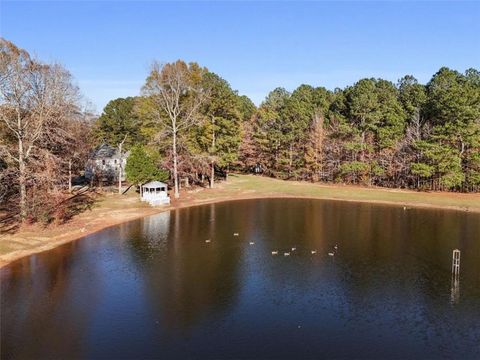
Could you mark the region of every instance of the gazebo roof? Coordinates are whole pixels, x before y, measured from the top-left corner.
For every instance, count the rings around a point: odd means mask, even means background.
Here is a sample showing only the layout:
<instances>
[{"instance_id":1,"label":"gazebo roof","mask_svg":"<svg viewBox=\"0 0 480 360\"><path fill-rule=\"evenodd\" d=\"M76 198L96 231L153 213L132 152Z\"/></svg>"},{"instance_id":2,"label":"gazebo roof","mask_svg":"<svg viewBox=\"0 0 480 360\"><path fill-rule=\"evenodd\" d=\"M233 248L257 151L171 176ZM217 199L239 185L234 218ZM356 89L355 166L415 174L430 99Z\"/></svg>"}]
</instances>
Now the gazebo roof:
<instances>
[{"instance_id":1,"label":"gazebo roof","mask_svg":"<svg viewBox=\"0 0 480 360\"><path fill-rule=\"evenodd\" d=\"M159 181L151 181L143 185L144 188L156 188L163 187L167 188L168 187L167 184L164 183Z\"/></svg>"}]
</instances>

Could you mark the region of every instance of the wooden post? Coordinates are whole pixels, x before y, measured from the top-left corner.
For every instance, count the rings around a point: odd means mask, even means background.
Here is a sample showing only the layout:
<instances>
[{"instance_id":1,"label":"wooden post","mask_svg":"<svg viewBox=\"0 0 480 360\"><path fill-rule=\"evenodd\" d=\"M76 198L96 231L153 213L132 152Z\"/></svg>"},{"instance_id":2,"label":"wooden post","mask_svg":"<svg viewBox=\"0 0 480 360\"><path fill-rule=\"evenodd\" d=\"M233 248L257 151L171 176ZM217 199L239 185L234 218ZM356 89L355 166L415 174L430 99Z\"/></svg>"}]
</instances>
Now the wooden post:
<instances>
[{"instance_id":1,"label":"wooden post","mask_svg":"<svg viewBox=\"0 0 480 360\"><path fill-rule=\"evenodd\" d=\"M461 256L460 250L456 249L454 251L453 249L452 260L452 270L451 293L451 302L454 304L458 303L460 296L460 254Z\"/></svg>"},{"instance_id":2,"label":"wooden post","mask_svg":"<svg viewBox=\"0 0 480 360\"><path fill-rule=\"evenodd\" d=\"M460 250L456 249L454 251L453 249L452 260L452 276L456 278L458 278L460 273L460 254L461 256Z\"/></svg>"}]
</instances>

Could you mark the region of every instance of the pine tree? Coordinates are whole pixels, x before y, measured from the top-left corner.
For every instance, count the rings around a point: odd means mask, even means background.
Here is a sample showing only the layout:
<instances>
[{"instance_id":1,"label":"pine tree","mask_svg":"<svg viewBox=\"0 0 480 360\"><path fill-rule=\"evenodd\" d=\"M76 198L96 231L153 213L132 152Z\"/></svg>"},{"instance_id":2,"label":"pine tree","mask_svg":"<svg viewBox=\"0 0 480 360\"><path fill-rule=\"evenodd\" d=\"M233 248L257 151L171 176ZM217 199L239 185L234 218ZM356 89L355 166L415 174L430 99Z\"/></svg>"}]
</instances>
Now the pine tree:
<instances>
[{"instance_id":1,"label":"pine tree","mask_svg":"<svg viewBox=\"0 0 480 360\"><path fill-rule=\"evenodd\" d=\"M125 171L127 180L133 183L141 186L144 183L151 180L166 181L169 176L168 171L159 168L154 160L154 158L148 154L143 146L139 145L132 146L132 148L126 164Z\"/></svg>"},{"instance_id":2,"label":"pine tree","mask_svg":"<svg viewBox=\"0 0 480 360\"><path fill-rule=\"evenodd\" d=\"M134 143L141 143L145 140L141 130L142 123L135 109L136 98L130 97L125 98L118 98L109 102L105 107L100 117L95 122L93 130L93 135L99 144L103 142L113 145L120 143L127 134L127 137L125 145L125 149L129 149Z\"/></svg>"}]
</instances>

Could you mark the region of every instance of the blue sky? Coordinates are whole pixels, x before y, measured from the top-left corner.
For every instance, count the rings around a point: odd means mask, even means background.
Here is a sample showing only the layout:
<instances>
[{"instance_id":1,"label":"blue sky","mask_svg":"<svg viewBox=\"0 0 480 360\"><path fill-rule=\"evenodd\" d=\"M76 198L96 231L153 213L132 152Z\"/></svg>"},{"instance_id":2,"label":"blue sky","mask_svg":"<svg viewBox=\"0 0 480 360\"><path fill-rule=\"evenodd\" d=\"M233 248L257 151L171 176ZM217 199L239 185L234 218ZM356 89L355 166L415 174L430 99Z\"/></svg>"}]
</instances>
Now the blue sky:
<instances>
[{"instance_id":1,"label":"blue sky","mask_svg":"<svg viewBox=\"0 0 480 360\"><path fill-rule=\"evenodd\" d=\"M84 95L94 103L98 113L111 98L138 95L152 61L169 62L179 58L200 63L229 81L232 87L259 104L270 90L279 86L292 90L302 83L333 88L347 86L364 77L380 77L394 81L406 74L412 74L425 83L443 65L462 71L470 67L480 68L480 2L200 2L177 2L79 1L33 2L0 0L0 35L45 61L61 62L74 76Z\"/></svg>"}]
</instances>

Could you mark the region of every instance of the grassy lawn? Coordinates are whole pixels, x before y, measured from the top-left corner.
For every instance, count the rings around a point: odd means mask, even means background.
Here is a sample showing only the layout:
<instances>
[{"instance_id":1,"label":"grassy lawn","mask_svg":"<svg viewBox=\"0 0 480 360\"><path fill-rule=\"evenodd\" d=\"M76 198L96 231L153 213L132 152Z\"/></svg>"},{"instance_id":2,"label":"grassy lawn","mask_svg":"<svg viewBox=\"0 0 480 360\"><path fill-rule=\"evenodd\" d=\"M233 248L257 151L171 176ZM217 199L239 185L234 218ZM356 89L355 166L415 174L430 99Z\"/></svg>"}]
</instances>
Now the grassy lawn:
<instances>
[{"instance_id":1,"label":"grassy lawn","mask_svg":"<svg viewBox=\"0 0 480 360\"><path fill-rule=\"evenodd\" d=\"M182 191L180 200L172 200L172 206L153 208L139 200L139 195L132 191L125 195L111 194L98 196L90 209L76 216L67 223L60 225L51 225L45 228L38 225L25 227L14 233L0 234L0 266L4 265L13 260L30 254L51 249L57 246L113 225L170 209L186 207L199 204L227 200L266 197L301 197L384 203L388 203L400 205L434 207L480 212L480 194L431 193L375 188L369 188L350 186L313 184L305 182L284 181L264 177L249 175L230 175L228 182L218 182L214 189L199 188Z\"/></svg>"},{"instance_id":2,"label":"grassy lawn","mask_svg":"<svg viewBox=\"0 0 480 360\"><path fill-rule=\"evenodd\" d=\"M453 208L475 211L480 211L480 194L461 194L457 193L423 192L408 191L395 189L371 188L352 186L314 184L306 182L285 181L263 177L248 175L231 175L228 182L219 184L219 188L215 192L215 197L221 195L225 196L229 194L233 197L241 194L255 196L291 196L346 200L353 201L365 201L423 206ZM212 198L214 195L207 191L198 194L197 198Z\"/></svg>"}]
</instances>

